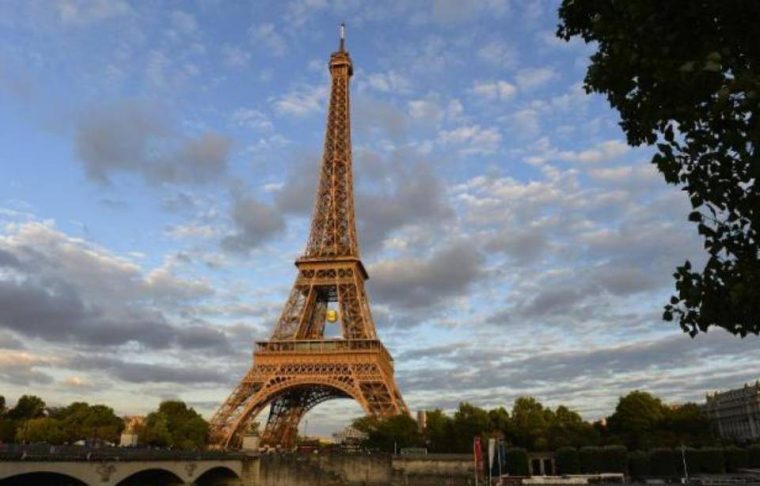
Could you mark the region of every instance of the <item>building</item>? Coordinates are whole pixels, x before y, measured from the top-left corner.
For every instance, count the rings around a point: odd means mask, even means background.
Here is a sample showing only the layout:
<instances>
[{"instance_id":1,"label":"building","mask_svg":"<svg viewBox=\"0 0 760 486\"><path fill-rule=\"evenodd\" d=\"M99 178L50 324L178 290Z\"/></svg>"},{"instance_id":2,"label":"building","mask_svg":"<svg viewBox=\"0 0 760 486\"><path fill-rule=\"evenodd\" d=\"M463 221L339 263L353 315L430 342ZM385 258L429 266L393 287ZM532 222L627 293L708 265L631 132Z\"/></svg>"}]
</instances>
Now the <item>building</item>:
<instances>
[{"instance_id":1,"label":"building","mask_svg":"<svg viewBox=\"0 0 760 486\"><path fill-rule=\"evenodd\" d=\"M333 434L333 438L336 443L343 445L358 444L367 439L367 434L358 430L352 426L347 426L341 431Z\"/></svg>"},{"instance_id":2,"label":"building","mask_svg":"<svg viewBox=\"0 0 760 486\"><path fill-rule=\"evenodd\" d=\"M138 432L145 422L145 417L139 416L127 416L123 418L125 426L120 438L119 445L122 447L134 447L138 445Z\"/></svg>"},{"instance_id":3,"label":"building","mask_svg":"<svg viewBox=\"0 0 760 486\"><path fill-rule=\"evenodd\" d=\"M420 430L425 430L427 427L427 412L424 410L420 410L418 411L417 412L417 420L418 426Z\"/></svg>"},{"instance_id":4,"label":"building","mask_svg":"<svg viewBox=\"0 0 760 486\"><path fill-rule=\"evenodd\" d=\"M760 439L760 379L752 384L746 384L741 388L721 392L707 393L704 410L716 426L721 438L743 441L750 441Z\"/></svg>"}]
</instances>

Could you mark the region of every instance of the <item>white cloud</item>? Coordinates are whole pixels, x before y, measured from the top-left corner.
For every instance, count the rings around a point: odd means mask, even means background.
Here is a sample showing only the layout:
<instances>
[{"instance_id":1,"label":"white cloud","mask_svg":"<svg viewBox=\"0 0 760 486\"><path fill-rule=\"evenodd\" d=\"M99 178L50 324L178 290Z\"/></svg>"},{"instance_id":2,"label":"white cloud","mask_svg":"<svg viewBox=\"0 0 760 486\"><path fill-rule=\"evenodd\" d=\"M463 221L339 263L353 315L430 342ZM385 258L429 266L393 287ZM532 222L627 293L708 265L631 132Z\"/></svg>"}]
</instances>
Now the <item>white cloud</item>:
<instances>
[{"instance_id":1,"label":"white cloud","mask_svg":"<svg viewBox=\"0 0 760 486\"><path fill-rule=\"evenodd\" d=\"M428 98L429 99L420 99L409 101L409 116L414 119L422 120L435 123L439 123L443 120L444 113L443 109L439 106L437 100Z\"/></svg>"},{"instance_id":2,"label":"white cloud","mask_svg":"<svg viewBox=\"0 0 760 486\"><path fill-rule=\"evenodd\" d=\"M494 153L500 146L502 137L499 131L495 127L483 128L478 125L471 125L467 126L463 126L450 130L443 130L438 133L438 141L446 145L451 145L460 146L459 152L464 155L482 155Z\"/></svg>"},{"instance_id":3,"label":"white cloud","mask_svg":"<svg viewBox=\"0 0 760 486\"><path fill-rule=\"evenodd\" d=\"M539 87L557 78L559 76L554 69L550 67L542 67L538 68L525 68L518 71L515 77L518 86L522 89L530 89Z\"/></svg>"},{"instance_id":4,"label":"white cloud","mask_svg":"<svg viewBox=\"0 0 760 486\"><path fill-rule=\"evenodd\" d=\"M620 140L609 140L597 144L592 148L580 151L562 151L556 154L556 158L560 160L572 162L578 162L588 164L596 164L616 159L630 151L630 147L624 142Z\"/></svg>"},{"instance_id":5,"label":"white cloud","mask_svg":"<svg viewBox=\"0 0 760 486\"><path fill-rule=\"evenodd\" d=\"M235 110L232 114L231 118L233 123L238 126L261 131L268 131L272 129L273 125L267 116L259 110L241 107Z\"/></svg>"},{"instance_id":6,"label":"white cloud","mask_svg":"<svg viewBox=\"0 0 760 486\"><path fill-rule=\"evenodd\" d=\"M264 50L276 56L280 56L284 54L287 47L285 40L273 23L263 23L265 24L254 25L250 27L248 33L251 44L256 48Z\"/></svg>"},{"instance_id":7,"label":"white cloud","mask_svg":"<svg viewBox=\"0 0 760 486\"><path fill-rule=\"evenodd\" d=\"M323 105L328 95L328 88L324 85L317 85L315 86L307 86L296 89L277 98L272 101L274 108L278 113L300 117L306 116L317 112L324 111Z\"/></svg>"},{"instance_id":8,"label":"white cloud","mask_svg":"<svg viewBox=\"0 0 760 486\"><path fill-rule=\"evenodd\" d=\"M170 13L170 20L173 28L183 34L188 35L193 34L197 31L198 27L197 21L193 15L183 11L176 10Z\"/></svg>"},{"instance_id":9,"label":"white cloud","mask_svg":"<svg viewBox=\"0 0 760 486\"><path fill-rule=\"evenodd\" d=\"M127 1L121 0L59 0L56 5L61 22L66 25L82 26L131 13L132 9Z\"/></svg>"},{"instance_id":10,"label":"white cloud","mask_svg":"<svg viewBox=\"0 0 760 486\"><path fill-rule=\"evenodd\" d=\"M477 81L476 79L470 91L477 96L481 97L488 100L498 100L503 101L513 98L517 91L517 88L513 85L506 81L501 80L491 81Z\"/></svg>"},{"instance_id":11,"label":"white cloud","mask_svg":"<svg viewBox=\"0 0 760 486\"><path fill-rule=\"evenodd\" d=\"M295 0L289 3L286 16L288 25L290 24L296 27L300 27L309 20L309 18L317 12L328 7L328 4L326 0Z\"/></svg>"},{"instance_id":12,"label":"white cloud","mask_svg":"<svg viewBox=\"0 0 760 486\"><path fill-rule=\"evenodd\" d=\"M218 229L208 225L189 223L187 224L175 225L167 228L166 234L172 238L181 239L189 238L194 239L205 239L214 237L219 233Z\"/></svg>"},{"instance_id":13,"label":"white cloud","mask_svg":"<svg viewBox=\"0 0 760 486\"><path fill-rule=\"evenodd\" d=\"M483 0L475 2L463 2L459 0L433 0L432 5L432 19L439 23L448 24L460 23L472 21L480 15L487 15L492 18L500 18L509 12L509 5L507 0Z\"/></svg>"},{"instance_id":14,"label":"white cloud","mask_svg":"<svg viewBox=\"0 0 760 486\"><path fill-rule=\"evenodd\" d=\"M539 111L529 108L525 108L511 114L508 118L509 119L511 128L510 133L515 133L523 136L524 137L533 137L539 135L541 131Z\"/></svg>"},{"instance_id":15,"label":"white cloud","mask_svg":"<svg viewBox=\"0 0 760 486\"><path fill-rule=\"evenodd\" d=\"M476 54L479 59L492 66L499 68L506 68L513 67L517 61L517 51L512 45L507 43L504 41L490 41L478 49Z\"/></svg>"},{"instance_id":16,"label":"white cloud","mask_svg":"<svg viewBox=\"0 0 760 486\"><path fill-rule=\"evenodd\" d=\"M380 92L401 93L401 94L409 92L411 87L411 82L407 77L393 70L381 73L372 73L366 76L366 84L371 88Z\"/></svg>"},{"instance_id":17,"label":"white cloud","mask_svg":"<svg viewBox=\"0 0 760 486\"><path fill-rule=\"evenodd\" d=\"M231 68L241 68L245 67L249 64L250 56L249 52L237 46L228 44L224 44L221 48L222 60L224 65Z\"/></svg>"},{"instance_id":18,"label":"white cloud","mask_svg":"<svg viewBox=\"0 0 760 486\"><path fill-rule=\"evenodd\" d=\"M421 121L429 124L438 125L445 121L455 121L462 115L464 108L460 100L455 98L449 100L448 104L444 106L444 102L438 94L430 94L424 98L416 99L409 101L408 105L409 115L412 119Z\"/></svg>"}]
</instances>

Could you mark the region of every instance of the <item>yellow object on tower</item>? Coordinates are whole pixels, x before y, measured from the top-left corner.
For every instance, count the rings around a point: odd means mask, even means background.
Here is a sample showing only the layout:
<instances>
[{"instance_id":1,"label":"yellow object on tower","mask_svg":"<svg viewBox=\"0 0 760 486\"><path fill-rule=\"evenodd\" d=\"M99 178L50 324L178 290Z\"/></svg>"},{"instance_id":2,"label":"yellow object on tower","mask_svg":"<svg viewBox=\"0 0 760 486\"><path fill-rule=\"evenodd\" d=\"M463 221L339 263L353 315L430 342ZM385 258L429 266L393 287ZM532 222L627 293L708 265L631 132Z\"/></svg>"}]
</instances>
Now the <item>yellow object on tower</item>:
<instances>
[{"instance_id":1,"label":"yellow object on tower","mask_svg":"<svg viewBox=\"0 0 760 486\"><path fill-rule=\"evenodd\" d=\"M337 310L332 309L328 309L326 313L326 320L331 323L337 322L338 318L338 314Z\"/></svg>"}]
</instances>

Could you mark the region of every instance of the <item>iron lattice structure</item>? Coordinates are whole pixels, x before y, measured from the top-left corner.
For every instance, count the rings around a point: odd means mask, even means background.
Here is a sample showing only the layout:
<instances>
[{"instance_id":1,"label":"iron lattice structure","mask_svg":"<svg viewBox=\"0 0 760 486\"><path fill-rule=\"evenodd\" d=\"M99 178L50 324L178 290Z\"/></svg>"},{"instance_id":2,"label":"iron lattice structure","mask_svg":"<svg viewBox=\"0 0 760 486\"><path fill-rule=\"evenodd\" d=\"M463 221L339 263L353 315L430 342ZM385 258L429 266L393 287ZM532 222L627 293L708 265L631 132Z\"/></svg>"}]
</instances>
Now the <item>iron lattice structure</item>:
<instances>
[{"instance_id":1,"label":"iron lattice structure","mask_svg":"<svg viewBox=\"0 0 760 486\"><path fill-rule=\"evenodd\" d=\"M368 275L360 259L354 209L350 128L349 82L353 72L351 59L345 47L342 27L339 50L331 55L329 65L332 81L320 178L309 237L304 255L296 260L298 275L270 340L256 343L252 366L211 420L212 440L221 447L238 447L248 426L265 407L271 407L261 438L263 444L291 447L295 444L299 422L310 409L324 401L337 398L355 399L368 415L383 417L409 412L394 381L393 359L377 337L364 284ZM327 339L324 332L329 313L337 316L342 338Z\"/></svg>"}]
</instances>

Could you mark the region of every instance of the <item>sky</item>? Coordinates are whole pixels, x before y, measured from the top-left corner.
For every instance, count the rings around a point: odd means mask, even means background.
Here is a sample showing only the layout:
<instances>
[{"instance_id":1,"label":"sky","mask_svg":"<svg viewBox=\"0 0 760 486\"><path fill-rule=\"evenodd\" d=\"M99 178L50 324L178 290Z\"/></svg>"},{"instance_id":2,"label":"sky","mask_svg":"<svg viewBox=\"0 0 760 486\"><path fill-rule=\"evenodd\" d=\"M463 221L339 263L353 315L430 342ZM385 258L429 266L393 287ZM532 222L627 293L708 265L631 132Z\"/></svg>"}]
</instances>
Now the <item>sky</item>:
<instances>
[{"instance_id":1,"label":"sky","mask_svg":"<svg viewBox=\"0 0 760 486\"><path fill-rule=\"evenodd\" d=\"M703 401L705 393L754 381L760 351L752 337L741 340L719 329L693 339L660 317L673 289L672 272L687 259L699 265L704 259L701 240L686 218L690 208L685 192L666 184L650 163L651 149L628 147L615 114L600 95L587 95L581 85L593 46L556 39L557 1L360 1L356 0L222 1L35 0L0 3L0 392L12 404L23 393L35 393L54 406L77 400L108 404L121 414L146 414L170 397L185 400L208 418L250 366L253 343L269 337L296 274L293 262L304 249L320 159L329 86L328 58L337 47L337 26L345 20L354 70L351 88L355 193L361 254L370 276L367 286L379 336L394 357L398 384L410 409L453 409L463 400L484 407L511 406L516 397L529 395L552 407L565 403L590 421L611 414L619 396L637 388L653 392L668 402ZM354 402L336 399L316 407L301 426L308 433L329 434L363 413Z\"/></svg>"}]
</instances>

